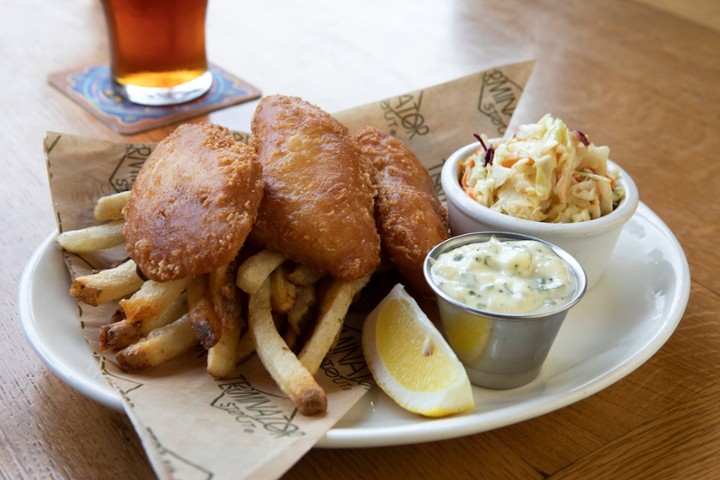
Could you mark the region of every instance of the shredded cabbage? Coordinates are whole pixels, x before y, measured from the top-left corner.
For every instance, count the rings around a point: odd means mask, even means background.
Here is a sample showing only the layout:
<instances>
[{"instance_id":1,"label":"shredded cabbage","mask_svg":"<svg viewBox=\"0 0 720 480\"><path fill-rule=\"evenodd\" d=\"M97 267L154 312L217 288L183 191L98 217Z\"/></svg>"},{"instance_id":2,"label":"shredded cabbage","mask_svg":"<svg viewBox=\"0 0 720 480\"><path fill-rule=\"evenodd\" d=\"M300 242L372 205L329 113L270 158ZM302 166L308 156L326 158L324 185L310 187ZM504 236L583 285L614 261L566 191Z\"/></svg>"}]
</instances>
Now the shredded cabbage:
<instances>
[{"instance_id":1,"label":"shredded cabbage","mask_svg":"<svg viewBox=\"0 0 720 480\"><path fill-rule=\"evenodd\" d=\"M486 152L483 147L479 148L470 156L460 162L463 187L470 197L493 210L516 217L530 220L559 223L581 222L597 218L610 213L624 196L624 192L617 184L620 172L608 166L609 147L593 145L582 132L569 130L563 121L547 114L536 123L519 126L512 138L496 140L487 148L495 151L491 162L485 162Z\"/></svg>"}]
</instances>

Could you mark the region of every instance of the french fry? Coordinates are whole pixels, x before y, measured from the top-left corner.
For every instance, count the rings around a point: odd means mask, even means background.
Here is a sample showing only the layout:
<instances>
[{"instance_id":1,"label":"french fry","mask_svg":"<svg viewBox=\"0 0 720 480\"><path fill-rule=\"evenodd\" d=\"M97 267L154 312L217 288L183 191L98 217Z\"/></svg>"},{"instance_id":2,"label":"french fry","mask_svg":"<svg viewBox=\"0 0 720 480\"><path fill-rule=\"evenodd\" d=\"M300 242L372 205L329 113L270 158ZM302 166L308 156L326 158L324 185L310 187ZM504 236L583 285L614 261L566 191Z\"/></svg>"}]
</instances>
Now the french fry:
<instances>
[{"instance_id":1,"label":"french fry","mask_svg":"<svg viewBox=\"0 0 720 480\"><path fill-rule=\"evenodd\" d=\"M141 288L143 281L136 273L136 263L131 259L115 267L100 271L94 274L77 277L73 280L70 290L70 295L81 301L90 305L97 306L126 296L136 291Z\"/></svg>"},{"instance_id":2,"label":"french fry","mask_svg":"<svg viewBox=\"0 0 720 480\"><path fill-rule=\"evenodd\" d=\"M250 257L241 264L238 269L236 283L240 289L249 294L253 294L258 291L267 277L279 266L287 259L282 253L269 250L263 250Z\"/></svg>"},{"instance_id":3,"label":"french fry","mask_svg":"<svg viewBox=\"0 0 720 480\"><path fill-rule=\"evenodd\" d=\"M143 320L140 324L142 336L146 336L152 331L168 324L176 320L180 317L188 312L188 305L186 295L180 293L175 299L168 308L165 309L160 315Z\"/></svg>"},{"instance_id":4,"label":"french fry","mask_svg":"<svg viewBox=\"0 0 720 480\"><path fill-rule=\"evenodd\" d=\"M123 209L127 203L131 191L126 191L101 197L97 201L93 212L95 220L102 222L103 221L120 220L124 218Z\"/></svg>"},{"instance_id":5,"label":"french fry","mask_svg":"<svg viewBox=\"0 0 720 480\"><path fill-rule=\"evenodd\" d=\"M187 313L172 323L152 331L148 336L118 352L116 358L121 368L126 371L132 371L161 365L188 352L200 342L195 335L191 326L189 317Z\"/></svg>"},{"instance_id":6,"label":"french fry","mask_svg":"<svg viewBox=\"0 0 720 480\"><path fill-rule=\"evenodd\" d=\"M293 306L287 314L287 322L298 335L302 334L309 319L310 319L312 312L317 300L316 288L314 284L312 285L304 286L299 288L296 300Z\"/></svg>"},{"instance_id":7,"label":"french fry","mask_svg":"<svg viewBox=\"0 0 720 480\"><path fill-rule=\"evenodd\" d=\"M255 340L251 330L249 328L241 338L237 348L236 357L236 365L245 361L254 353L256 349L255 344Z\"/></svg>"},{"instance_id":8,"label":"french fry","mask_svg":"<svg viewBox=\"0 0 720 480\"><path fill-rule=\"evenodd\" d=\"M142 322L159 315L171 305L188 285L190 283L191 277L183 279L166 282L157 282L150 280L144 282L140 289L127 299L120 300L119 305L125 313L128 321L135 323Z\"/></svg>"},{"instance_id":9,"label":"french fry","mask_svg":"<svg viewBox=\"0 0 720 480\"><path fill-rule=\"evenodd\" d=\"M288 313L295 303L298 293L298 289L296 285L288 280L286 269L281 266L273 271L270 275L271 302L273 311L281 313Z\"/></svg>"},{"instance_id":10,"label":"french fry","mask_svg":"<svg viewBox=\"0 0 720 480\"><path fill-rule=\"evenodd\" d=\"M235 291L235 287L229 266L223 266L210 273L209 278L210 297L214 306L215 312L220 319L221 331L219 341L208 350L207 370L214 378L222 378L231 374L235 368L240 337L241 329L239 301Z\"/></svg>"},{"instance_id":11,"label":"french fry","mask_svg":"<svg viewBox=\"0 0 720 480\"><path fill-rule=\"evenodd\" d=\"M255 294L250 295L249 304L249 325L255 339L257 353L263 365L280 388L297 406L299 411L305 415L313 415L325 412L327 408L327 400L325 392L317 383L313 377L289 349L275 327L271 311L269 281L265 281Z\"/></svg>"},{"instance_id":12,"label":"french fry","mask_svg":"<svg viewBox=\"0 0 720 480\"><path fill-rule=\"evenodd\" d=\"M137 341L146 336L152 331L168 324L176 320L183 315L188 312L188 308L185 296L180 294L169 307L158 316L149 318L139 322L130 322L126 318L103 326L100 331L99 337L100 347L101 351L118 349L123 348Z\"/></svg>"},{"instance_id":13,"label":"french fry","mask_svg":"<svg viewBox=\"0 0 720 480\"><path fill-rule=\"evenodd\" d=\"M192 327L201 344L204 348L209 349L218 343L222 334L222 326L221 321L215 311L210 295L209 289L207 284L208 280L207 275L203 275L194 278L188 287L187 295L189 308L189 316Z\"/></svg>"},{"instance_id":14,"label":"french fry","mask_svg":"<svg viewBox=\"0 0 720 480\"><path fill-rule=\"evenodd\" d=\"M235 284L235 274L231 264L217 269L209 274L209 280L210 298L214 306L217 315L220 319L223 325L239 325L241 331L246 328L246 323L241 316L242 304L241 294Z\"/></svg>"},{"instance_id":15,"label":"french fry","mask_svg":"<svg viewBox=\"0 0 720 480\"><path fill-rule=\"evenodd\" d=\"M111 323L116 323L121 321L125 321L126 317L124 313L121 309L117 308L111 317Z\"/></svg>"},{"instance_id":16,"label":"french fry","mask_svg":"<svg viewBox=\"0 0 720 480\"><path fill-rule=\"evenodd\" d=\"M100 351L105 351L123 348L136 342L143 337L141 330L141 324L128 322L127 319L107 324L102 326L99 333L99 347Z\"/></svg>"},{"instance_id":17,"label":"french fry","mask_svg":"<svg viewBox=\"0 0 720 480\"><path fill-rule=\"evenodd\" d=\"M294 270L288 274L288 279L297 286L308 286L313 285L323 277L325 276L325 273L310 268L301 264L296 266Z\"/></svg>"},{"instance_id":18,"label":"french fry","mask_svg":"<svg viewBox=\"0 0 720 480\"><path fill-rule=\"evenodd\" d=\"M215 308L218 317L222 317L226 315L226 299L230 300L232 297L229 295L233 292L225 290L226 280L229 269L229 265L225 265L214 270L208 275L207 287L209 288L209 294L211 301Z\"/></svg>"},{"instance_id":19,"label":"french fry","mask_svg":"<svg viewBox=\"0 0 720 480\"><path fill-rule=\"evenodd\" d=\"M335 280L326 293L321 304L317 323L310 337L304 345L298 357L307 370L313 375L317 372L321 363L334 344L341 330L345 316L354 297L367 283L371 277L367 276L356 280L349 281Z\"/></svg>"},{"instance_id":20,"label":"french fry","mask_svg":"<svg viewBox=\"0 0 720 480\"><path fill-rule=\"evenodd\" d=\"M207 371L215 378L223 378L228 376L233 372L236 365L240 334L240 330L239 325L231 326L222 323L221 327L222 331L219 341L208 350L207 367Z\"/></svg>"},{"instance_id":21,"label":"french fry","mask_svg":"<svg viewBox=\"0 0 720 480\"><path fill-rule=\"evenodd\" d=\"M135 342L141 337L138 327L132 328L120 328L117 335L110 334L110 339L108 337L107 332L111 327L128 324L124 312L118 308L113 314L109 323L101 327L99 335L99 347L100 351L110 350L107 346L108 340L120 343L123 347ZM116 336L118 340L114 340Z\"/></svg>"},{"instance_id":22,"label":"french fry","mask_svg":"<svg viewBox=\"0 0 720 480\"><path fill-rule=\"evenodd\" d=\"M119 220L98 225L87 227L82 229L66 231L58 235L57 240L58 244L66 251L79 254L92 252L120 245L124 243L123 228L124 221Z\"/></svg>"}]
</instances>

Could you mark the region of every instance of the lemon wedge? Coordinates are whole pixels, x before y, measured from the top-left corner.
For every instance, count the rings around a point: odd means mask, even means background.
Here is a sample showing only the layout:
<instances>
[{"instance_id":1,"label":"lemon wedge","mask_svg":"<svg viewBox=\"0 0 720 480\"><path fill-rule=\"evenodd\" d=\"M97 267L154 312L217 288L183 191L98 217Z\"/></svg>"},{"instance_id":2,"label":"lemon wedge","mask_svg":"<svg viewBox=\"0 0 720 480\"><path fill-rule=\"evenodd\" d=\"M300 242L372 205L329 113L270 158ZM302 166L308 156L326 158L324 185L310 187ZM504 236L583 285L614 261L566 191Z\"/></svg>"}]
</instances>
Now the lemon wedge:
<instances>
[{"instance_id":1,"label":"lemon wedge","mask_svg":"<svg viewBox=\"0 0 720 480\"><path fill-rule=\"evenodd\" d=\"M363 350L367 364L378 386L399 405L409 411L431 417L440 417L469 410L475 406L470 382L463 366L443 337L410 295L399 283L368 316L364 324L362 336Z\"/></svg>"}]
</instances>

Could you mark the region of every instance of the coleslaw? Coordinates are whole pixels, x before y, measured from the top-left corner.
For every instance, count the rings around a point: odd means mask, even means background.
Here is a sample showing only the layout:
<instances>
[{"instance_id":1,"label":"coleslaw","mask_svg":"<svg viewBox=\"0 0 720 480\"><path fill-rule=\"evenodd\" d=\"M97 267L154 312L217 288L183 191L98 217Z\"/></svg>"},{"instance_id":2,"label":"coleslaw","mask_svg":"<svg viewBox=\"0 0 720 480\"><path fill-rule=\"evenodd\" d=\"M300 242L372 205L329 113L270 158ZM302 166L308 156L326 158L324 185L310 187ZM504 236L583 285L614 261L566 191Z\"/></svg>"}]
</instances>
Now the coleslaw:
<instances>
[{"instance_id":1,"label":"coleslaw","mask_svg":"<svg viewBox=\"0 0 720 480\"><path fill-rule=\"evenodd\" d=\"M609 147L597 146L590 142L585 134L577 130L571 131L562 120L547 114L536 123L519 126L515 134L509 138L489 141L483 136L476 136L482 145L473 154L460 162L461 181L463 188L470 197L489 208L514 217L530 220L557 223L567 223L587 221L610 213L624 197L624 192L618 182L619 170L608 165Z\"/></svg>"}]
</instances>

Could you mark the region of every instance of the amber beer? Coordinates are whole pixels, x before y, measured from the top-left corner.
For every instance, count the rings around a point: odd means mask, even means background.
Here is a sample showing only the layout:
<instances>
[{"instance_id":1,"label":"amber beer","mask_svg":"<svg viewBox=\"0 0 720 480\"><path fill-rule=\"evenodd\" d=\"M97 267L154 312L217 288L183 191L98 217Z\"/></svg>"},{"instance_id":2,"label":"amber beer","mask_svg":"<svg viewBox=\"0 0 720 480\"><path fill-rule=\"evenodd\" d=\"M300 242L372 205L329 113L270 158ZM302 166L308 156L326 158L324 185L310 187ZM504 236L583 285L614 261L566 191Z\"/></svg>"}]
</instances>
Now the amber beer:
<instances>
[{"instance_id":1,"label":"amber beer","mask_svg":"<svg viewBox=\"0 0 720 480\"><path fill-rule=\"evenodd\" d=\"M110 47L110 67L116 91L132 102L148 105L161 105L176 104L194 99L207 92L213 82L208 67L205 45L205 21L208 0L102 0L107 23Z\"/></svg>"}]
</instances>

